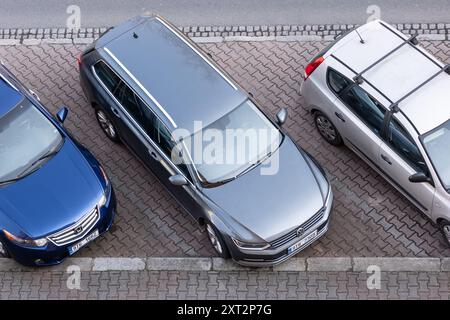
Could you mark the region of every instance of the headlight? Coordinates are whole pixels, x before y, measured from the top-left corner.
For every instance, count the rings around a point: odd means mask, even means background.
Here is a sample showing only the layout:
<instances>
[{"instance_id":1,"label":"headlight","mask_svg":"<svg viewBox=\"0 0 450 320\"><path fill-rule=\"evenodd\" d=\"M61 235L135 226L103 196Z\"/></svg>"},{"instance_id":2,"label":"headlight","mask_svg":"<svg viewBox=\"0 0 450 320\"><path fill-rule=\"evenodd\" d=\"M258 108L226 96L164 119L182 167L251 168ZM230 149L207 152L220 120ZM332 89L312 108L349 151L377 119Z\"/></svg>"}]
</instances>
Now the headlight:
<instances>
[{"instance_id":1,"label":"headlight","mask_svg":"<svg viewBox=\"0 0 450 320\"><path fill-rule=\"evenodd\" d=\"M109 179L105 171L102 167L103 166L99 166L100 171L106 183L106 187L103 194L98 203L98 206L101 207L105 205L108 199L111 188Z\"/></svg>"},{"instance_id":2,"label":"headlight","mask_svg":"<svg viewBox=\"0 0 450 320\"><path fill-rule=\"evenodd\" d=\"M45 246L48 242L49 241L45 238L37 239L23 239L16 236L5 230L3 230L4 233L7 239L18 244L23 245L34 247L41 247Z\"/></svg>"},{"instance_id":3,"label":"headlight","mask_svg":"<svg viewBox=\"0 0 450 320\"><path fill-rule=\"evenodd\" d=\"M100 164L99 167L99 168L102 175L106 183L106 185L109 185L110 183L110 181L106 173L106 172Z\"/></svg>"},{"instance_id":4,"label":"headlight","mask_svg":"<svg viewBox=\"0 0 450 320\"><path fill-rule=\"evenodd\" d=\"M233 241L238 248L245 250L264 250L270 247L270 244L266 243L246 243L241 241L234 238L232 238Z\"/></svg>"}]
</instances>

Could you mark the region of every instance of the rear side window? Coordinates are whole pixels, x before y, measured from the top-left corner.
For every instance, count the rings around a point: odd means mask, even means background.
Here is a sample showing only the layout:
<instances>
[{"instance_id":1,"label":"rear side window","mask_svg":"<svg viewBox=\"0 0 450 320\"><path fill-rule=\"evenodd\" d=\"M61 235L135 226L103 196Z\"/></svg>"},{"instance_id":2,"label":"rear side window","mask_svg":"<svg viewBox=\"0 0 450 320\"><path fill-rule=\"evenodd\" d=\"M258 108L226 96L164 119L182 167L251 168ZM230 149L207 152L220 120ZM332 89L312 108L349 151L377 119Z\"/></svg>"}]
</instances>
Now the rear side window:
<instances>
[{"instance_id":1,"label":"rear side window","mask_svg":"<svg viewBox=\"0 0 450 320\"><path fill-rule=\"evenodd\" d=\"M156 117L147 105L124 83L118 90L119 101L123 107L128 113L138 124L149 136L150 138L154 140L154 124Z\"/></svg>"},{"instance_id":2,"label":"rear side window","mask_svg":"<svg viewBox=\"0 0 450 320\"><path fill-rule=\"evenodd\" d=\"M136 121L140 123L142 120L143 115L141 109L140 100L135 94L127 85L123 85L119 90L120 94L119 95L119 99L122 105L127 111Z\"/></svg>"},{"instance_id":3,"label":"rear side window","mask_svg":"<svg viewBox=\"0 0 450 320\"><path fill-rule=\"evenodd\" d=\"M353 85L351 88L343 91L340 96L343 101L372 131L378 135L380 135L384 122L385 109L381 105L381 104L374 99L363 90L363 89L356 85Z\"/></svg>"},{"instance_id":4,"label":"rear side window","mask_svg":"<svg viewBox=\"0 0 450 320\"><path fill-rule=\"evenodd\" d=\"M346 78L334 70L332 69L328 69L327 79L330 87L336 94L340 94L343 90L351 84L351 81Z\"/></svg>"},{"instance_id":5,"label":"rear side window","mask_svg":"<svg viewBox=\"0 0 450 320\"><path fill-rule=\"evenodd\" d=\"M107 88L113 94L118 87L121 81L119 77L102 61L98 61L94 66L94 69L96 74L102 82Z\"/></svg>"}]
</instances>

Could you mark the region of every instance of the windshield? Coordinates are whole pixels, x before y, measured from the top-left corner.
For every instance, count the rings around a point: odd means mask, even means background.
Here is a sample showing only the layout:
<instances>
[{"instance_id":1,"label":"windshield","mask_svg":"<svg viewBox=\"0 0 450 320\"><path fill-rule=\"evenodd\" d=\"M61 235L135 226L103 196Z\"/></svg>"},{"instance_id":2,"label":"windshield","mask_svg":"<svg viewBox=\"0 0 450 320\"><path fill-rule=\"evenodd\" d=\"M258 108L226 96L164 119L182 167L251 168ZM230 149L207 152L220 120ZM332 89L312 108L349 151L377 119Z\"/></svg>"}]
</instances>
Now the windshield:
<instances>
[{"instance_id":1,"label":"windshield","mask_svg":"<svg viewBox=\"0 0 450 320\"><path fill-rule=\"evenodd\" d=\"M0 183L18 178L30 169L37 164L38 160L47 154L56 150L62 142L62 136L56 127L34 106L27 100L27 99L23 99L20 103L0 119Z\"/></svg>"},{"instance_id":2,"label":"windshield","mask_svg":"<svg viewBox=\"0 0 450 320\"><path fill-rule=\"evenodd\" d=\"M433 165L441 180L441 181L446 189L450 189L450 165L449 161L450 157L450 120L449 120L436 129L427 134L423 136L422 140L425 148L430 158Z\"/></svg>"},{"instance_id":3,"label":"windshield","mask_svg":"<svg viewBox=\"0 0 450 320\"><path fill-rule=\"evenodd\" d=\"M221 118L189 137L184 139L185 145L188 150L201 182L204 186L209 187L231 180L255 166L268 157L279 147L283 139L283 135L272 123L252 102L248 100Z\"/></svg>"}]
</instances>

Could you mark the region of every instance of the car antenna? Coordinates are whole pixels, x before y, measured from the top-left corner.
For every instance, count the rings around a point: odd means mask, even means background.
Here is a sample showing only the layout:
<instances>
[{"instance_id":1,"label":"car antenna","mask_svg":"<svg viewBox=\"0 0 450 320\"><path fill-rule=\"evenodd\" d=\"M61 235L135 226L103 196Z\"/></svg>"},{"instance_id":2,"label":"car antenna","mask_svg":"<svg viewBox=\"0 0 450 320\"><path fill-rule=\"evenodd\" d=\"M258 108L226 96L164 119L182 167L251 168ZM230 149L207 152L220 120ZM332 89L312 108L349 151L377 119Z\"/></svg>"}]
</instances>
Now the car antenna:
<instances>
[{"instance_id":1,"label":"car antenna","mask_svg":"<svg viewBox=\"0 0 450 320\"><path fill-rule=\"evenodd\" d=\"M360 43L363 44L366 42L364 40L356 28L355 30L358 35L360 39Z\"/></svg>"}]
</instances>

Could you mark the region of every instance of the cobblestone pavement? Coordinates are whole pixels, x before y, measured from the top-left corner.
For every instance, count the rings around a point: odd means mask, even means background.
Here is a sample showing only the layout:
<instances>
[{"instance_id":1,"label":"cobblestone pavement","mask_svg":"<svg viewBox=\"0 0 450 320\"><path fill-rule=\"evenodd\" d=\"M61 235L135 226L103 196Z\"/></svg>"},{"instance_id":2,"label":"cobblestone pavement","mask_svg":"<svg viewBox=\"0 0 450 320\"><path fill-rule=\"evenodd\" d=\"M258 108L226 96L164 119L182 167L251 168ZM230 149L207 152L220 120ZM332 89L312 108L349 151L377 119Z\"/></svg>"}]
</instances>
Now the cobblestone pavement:
<instances>
[{"instance_id":1,"label":"cobblestone pavement","mask_svg":"<svg viewBox=\"0 0 450 320\"><path fill-rule=\"evenodd\" d=\"M190 37L197 38L210 37L208 38L219 37L225 38L232 37L268 37L279 36L283 37L288 36L331 38L356 26L352 24L317 25L257 25L223 26L191 26L177 27ZM81 28L77 29L57 28L36 28L22 29L18 28L6 29L0 29L0 39L18 40L20 42L25 43L29 40L33 41L43 39L61 39L65 40L72 39L74 43L97 38L109 28L107 27L97 27L95 28ZM429 35L436 40L448 40L450 32L450 23L393 23L395 27L405 33L425 35Z\"/></svg>"},{"instance_id":2,"label":"cobblestone pavement","mask_svg":"<svg viewBox=\"0 0 450 320\"><path fill-rule=\"evenodd\" d=\"M336 198L329 232L319 241L298 256L445 256L449 252L436 228L405 199L367 165L347 149L332 147L324 142L314 128L312 119L302 107L299 92L301 77L306 60L324 46L324 42L268 42L227 42L201 44L202 48L213 55L214 59L235 77L245 88L253 93L264 109L273 115L280 107L288 107L290 115L286 128L295 141L316 157L325 168L331 179ZM78 82L78 74L75 58L82 49L82 45L55 45L44 44L36 46L0 46L0 56L15 74L38 93L46 106L54 113L60 105L68 105L70 112L66 127L98 157L110 174L118 196L118 213L115 226L112 231L82 251L79 256L212 256L213 252L204 232L185 214L151 174L123 146L110 143L104 136L95 120L93 111L84 97ZM434 41L421 43L445 61L449 63L450 43Z\"/></svg>"},{"instance_id":3,"label":"cobblestone pavement","mask_svg":"<svg viewBox=\"0 0 450 320\"><path fill-rule=\"evenodd\" d=\"M450 296L449 286L450 282L450 273L403 272L380 273L380 289L368 289L367 282L368 277L367 273L343 272L228 272L144 271L136 272L118 271L81 273L80 289L68 289L67 283L71 286L77 283L68 278L73 276L63 272L48 272L0 272L0 299L365 299L439 299L448 300Z\"/></svg>"}]
</instances>

